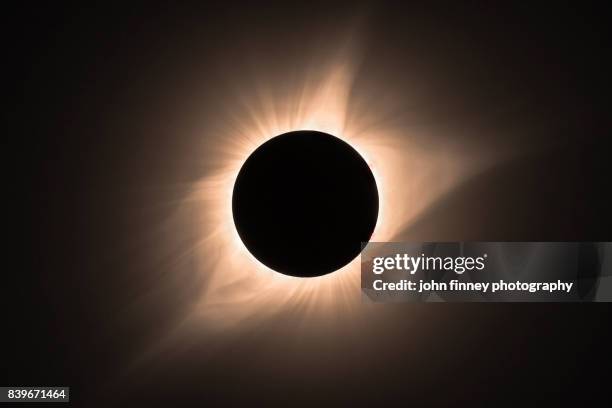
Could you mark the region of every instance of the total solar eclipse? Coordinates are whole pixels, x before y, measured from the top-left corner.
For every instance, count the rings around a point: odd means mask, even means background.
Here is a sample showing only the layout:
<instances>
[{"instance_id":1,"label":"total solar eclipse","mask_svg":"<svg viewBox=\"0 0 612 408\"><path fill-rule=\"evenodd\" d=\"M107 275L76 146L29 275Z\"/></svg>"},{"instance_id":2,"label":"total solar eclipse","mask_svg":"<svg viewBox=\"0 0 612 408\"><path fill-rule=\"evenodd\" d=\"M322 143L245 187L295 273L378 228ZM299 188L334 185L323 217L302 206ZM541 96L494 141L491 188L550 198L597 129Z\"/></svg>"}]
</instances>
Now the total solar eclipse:
<instances>
[{"instance_id":1,"label":"total solar eclipse","mask_svg":"<svg viewBox=\"0 0 612 408\"><path fill-rule=\"evenodd\" d=\"M352 261L361 252L361 243L369 241L377 221L379 201L375 179L367 163L353 147L337 137L319 131L293 131L276 136L260 146L248 157L239 172L234 187L232 201L233 218L238 234L249 252L263 264L276 271L288 275L300 277L312 277L324 275L337 270Z\"/></svg>"}]
</instances>

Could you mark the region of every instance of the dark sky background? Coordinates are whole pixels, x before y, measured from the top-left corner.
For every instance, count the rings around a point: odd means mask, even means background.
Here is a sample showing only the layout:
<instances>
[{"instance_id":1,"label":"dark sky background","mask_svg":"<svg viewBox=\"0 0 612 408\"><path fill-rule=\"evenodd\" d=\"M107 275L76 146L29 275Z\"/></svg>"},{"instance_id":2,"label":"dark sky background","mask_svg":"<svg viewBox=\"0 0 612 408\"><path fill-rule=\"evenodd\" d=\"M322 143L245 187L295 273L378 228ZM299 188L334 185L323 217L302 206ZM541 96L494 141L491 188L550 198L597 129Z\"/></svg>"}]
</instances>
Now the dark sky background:
<instances>
[{"instance_id":1,"label":"dark sky background","mask_svg":"<svg viewBox=\"0 0 612 408\"><path fill-rule=\"evenodd\" d=\"M200 180L215 164L200 162L191 134L164 132L181 125L181 109L196 100L212 116L228 109L221 74L240 76L245 51L272 72L306 62L308 53L343 30L344 23L359 20L362 61L357 75L385 80L396 94L410 93L412 105L402 107L423 126L461 130L441 143L535 146L532 152L475 177L448 194L403 234L406 239L433 240L610 241L609 155L610 119L609 14L599 7L519 4L510 8L462 1L452 5L409 6L399 2L353 3L202 3L196 6L100 6L64 7L52 2L7 11L4 40L10 74L4 78L18 91L8 108L11 145L5 152L9 165L4 175L16 189L17 217L4 214L16 228L8 248L3 281L2 385L69 385L74 406L104 406L181 401L251 403L266 401L294 403L363 402L374 404L390 398L411 405L504 401L581 402L605 392L610 380L605 371L610 360L609 306L605 304L447 304L380 305L367 311L362 322L344 322L295 343L292 311L248 329L242 336L210 340L222 350L212 356L196 347L141 372L124 372L125 365L144 345L180 316L195 295L188 285L170 288L181 296L154 297L154 308L125 320L122 314L131 301L153 286L159 274L174 272L170 263L151 269L159 239L153 227L166 218L182 191L168 187ZM194 77L207 89L204 95L193 90Z\"/></svg>"}]
</instances>

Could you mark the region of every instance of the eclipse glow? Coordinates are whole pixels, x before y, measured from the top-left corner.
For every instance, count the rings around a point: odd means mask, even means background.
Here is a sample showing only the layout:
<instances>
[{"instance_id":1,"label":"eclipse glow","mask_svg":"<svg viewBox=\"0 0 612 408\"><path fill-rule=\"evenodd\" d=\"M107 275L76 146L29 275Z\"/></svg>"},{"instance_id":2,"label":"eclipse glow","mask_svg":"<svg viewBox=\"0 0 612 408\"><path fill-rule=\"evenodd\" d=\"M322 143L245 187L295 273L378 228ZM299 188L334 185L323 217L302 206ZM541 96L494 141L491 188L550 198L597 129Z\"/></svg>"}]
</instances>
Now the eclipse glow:
<instances>
[{"instance_id":1,"label":"eclipse glow","mask_svg":"<svg viewBox=\"0 0 612 408\"><path fill-rule=\"evenodd\" d=\"M201 239L198 251L201 255L203 272L211 274L196 311L199 318L223 327L231 326L256 315L260 318L290 305L303 305L306 313L341 314L356 308L360 301L359 278L359 257L332 274L306 280L279 274L264 266L249 253L235 230L231 210L232 191L237 174L247 157L259 146L274 136L294 130L309 129L336 135L354 147L368 163L375 177L380 199L379 217L371 241L390 241L435 200L455 185L473 168L453 152L440 145L432 151L411 142L410 129L394 126L392 121L381 119L389 116L385 104L369 104L362 99L352 100L355 60L350 54L342 53L333 61L323 61L316 72L304 72L301 81L289 86L280 81L255 79L253 89L243 91L236 100L238 107L241 100L244 107L227 118L226 127L215 151L203 153L224 159L216 172L198 183L191 199L200 204ZM209 261L212 254L216 263Z\"/></svg>"},{"instance_id":2,"label":"eclipse glow","mask_svg":"<svg viewBox=\"0 0 612 408\"><path fill-rule=\"evenodd\" d=\"M250 154L272 137L296 130L311 130L323 132L339 137L360 153L371 169L378 189L379 203L378 219L370 241L394 241L401 233L404 240L409 227L428 207L468 176L482 169L484 164L454 146L437 145L422 134L425 130L414 127L396 115L399 106L409 105L404 96L395 95L392 83L376 82L362 74L356 75L359 60L357 51L340 46L335 54L327 51L312 56L313 64L284 76L266 74L264 70L251 73L245 69L239 77L228 78L228 98L222 102L228 110L213 121L206 117L196 132L207 135L206 145L202 147L202 162L211 163L212 169L194 186L181 205L196 227L197 243L191 255L196 262L195 269L203 282L199 301L193 305L192 312L150 352L169 347L180 337L182 343L196 327L205 328L206 332L239 330L288 310L297 310L303 319L318 322L356 317L361 309L359 257L333 273L308 279L279 274L259 262L245 247L235 228L232 213L232 194L237 175ZM372 88L389 96L372 95Z\"/></svg>"}]
</instances>

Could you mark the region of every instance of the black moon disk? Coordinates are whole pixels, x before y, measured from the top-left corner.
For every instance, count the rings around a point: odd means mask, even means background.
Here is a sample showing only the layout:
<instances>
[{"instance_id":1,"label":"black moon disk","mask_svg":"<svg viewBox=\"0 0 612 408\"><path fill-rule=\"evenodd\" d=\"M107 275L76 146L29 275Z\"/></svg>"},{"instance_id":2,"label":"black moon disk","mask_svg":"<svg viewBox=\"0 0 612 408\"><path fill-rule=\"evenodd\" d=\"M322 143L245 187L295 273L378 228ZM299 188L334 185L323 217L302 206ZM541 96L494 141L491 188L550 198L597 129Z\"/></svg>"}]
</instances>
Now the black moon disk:
<instances>
[{"instance_id":1,"label":"black moon disk","mask_svg":"<svg viewBox=\"0 0 612 408\"><path fill-rule=\"evenodd\" d=\"M237 177L233 190L232 207L234 222L238 233L249 252L262 263L275 271L288 275L300 277L313 277L328 274L346 265L361 252L361 242L368 242L374 230L378 216L379 200L375 179L368 165L355 149L337 137L317 131L293 131L274 137L257 148L244 163Z\"/></svg>"}]
</instances>

